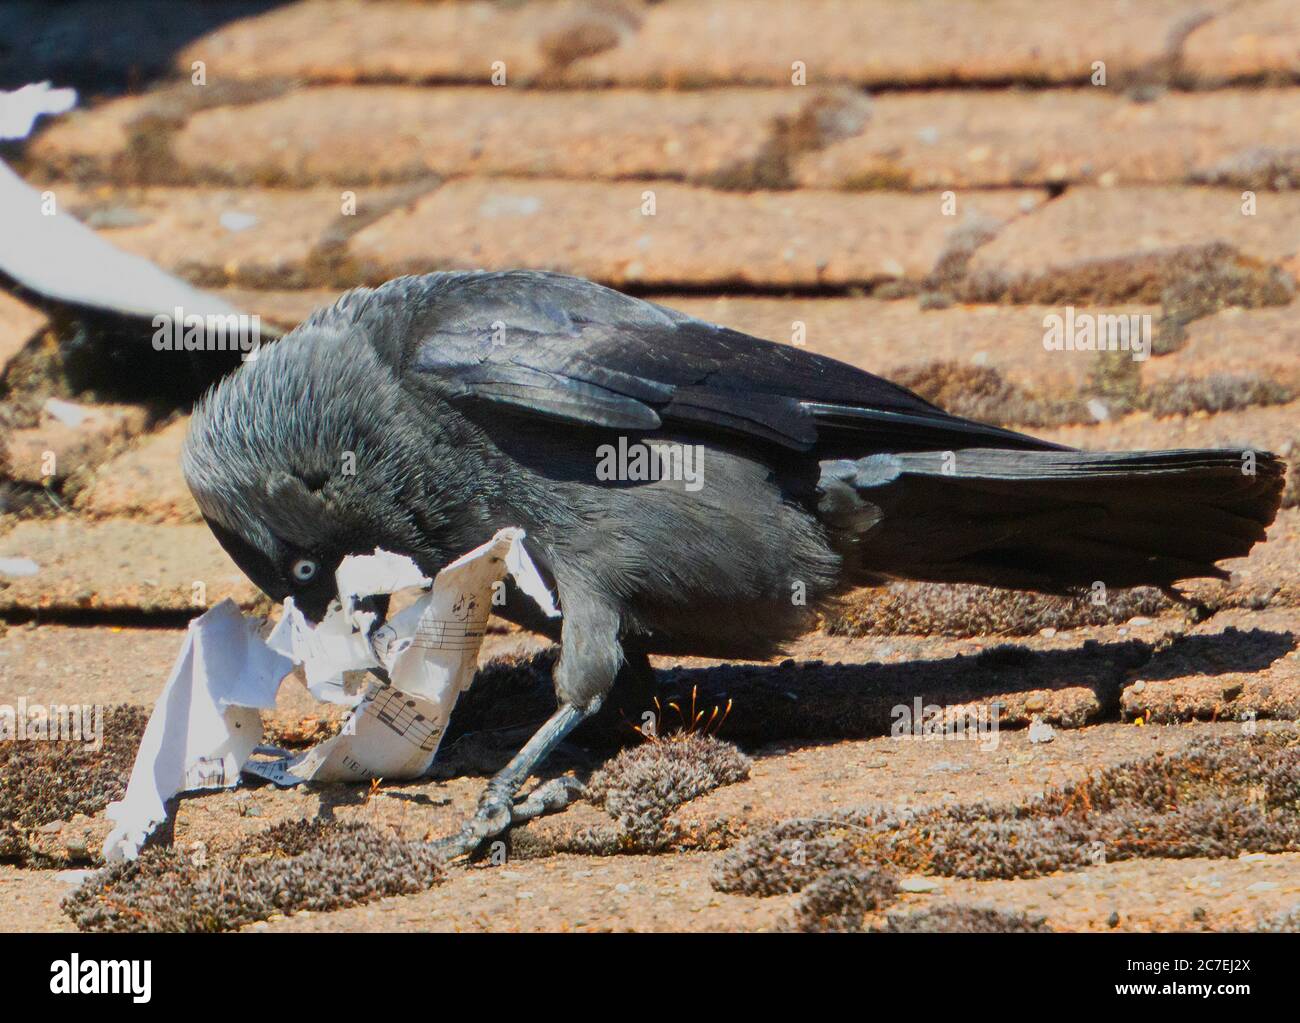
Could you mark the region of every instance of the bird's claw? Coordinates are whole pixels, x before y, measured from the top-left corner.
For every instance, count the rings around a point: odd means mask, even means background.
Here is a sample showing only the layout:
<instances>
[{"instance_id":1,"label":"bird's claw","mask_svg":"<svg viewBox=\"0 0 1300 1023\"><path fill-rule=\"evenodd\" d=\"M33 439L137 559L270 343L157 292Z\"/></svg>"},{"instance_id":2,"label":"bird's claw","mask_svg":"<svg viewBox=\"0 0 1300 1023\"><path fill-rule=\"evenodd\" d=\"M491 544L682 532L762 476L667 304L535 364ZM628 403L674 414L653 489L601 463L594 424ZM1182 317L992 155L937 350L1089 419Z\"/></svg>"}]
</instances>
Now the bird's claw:
<instances>
[{"instance_id":1,"label":"bird's claw","mask_svg":"<svg viewBox=\"0 0 1300 1023\"><path fill-rule=\"evenodd\" d=\"M553 779L541 785L511 808L511 824L520 824L546 814L559 812L585 794L585 786L577 779L569 775L564 775Z\"/></svg>"},{"instance_id":2,"label":"bird's claw","mask_svg":"<svg viewBox=\"0 0 1300 1023\"><path fill-rule=\"evenodd\" d=\"M568 775L550 781L540 786L517 804L513 801L513 794L499 785L490 783L480 796L475 814L456 834L433 842L433 846L447 859L471 854L485 841L502 835L514 824L524 823L542 815L562 810L582 794L584 788L578 780Z\"/></svg>"}]
</instances>

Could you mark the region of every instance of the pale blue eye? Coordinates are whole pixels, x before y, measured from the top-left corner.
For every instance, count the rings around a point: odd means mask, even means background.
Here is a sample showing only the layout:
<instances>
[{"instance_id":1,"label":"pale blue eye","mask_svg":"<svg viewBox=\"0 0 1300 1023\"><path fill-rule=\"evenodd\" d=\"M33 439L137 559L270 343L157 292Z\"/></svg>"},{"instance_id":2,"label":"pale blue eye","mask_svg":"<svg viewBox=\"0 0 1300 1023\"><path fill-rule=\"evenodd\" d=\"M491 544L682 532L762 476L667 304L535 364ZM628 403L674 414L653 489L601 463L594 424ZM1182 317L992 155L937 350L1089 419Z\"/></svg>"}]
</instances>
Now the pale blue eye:
<instances>
[{"instance_id":1,"label":"pale blue eye","mask_svg":"<svg viewBox=\"0 0 1300 1023\"><path fill-rule=\"evenodd\" d=\"M299 559L292 565L291 572L296 582L305 583L311 581L318 571L318 566L316 562L310 559Z\"/></svg>"}]
</instances>

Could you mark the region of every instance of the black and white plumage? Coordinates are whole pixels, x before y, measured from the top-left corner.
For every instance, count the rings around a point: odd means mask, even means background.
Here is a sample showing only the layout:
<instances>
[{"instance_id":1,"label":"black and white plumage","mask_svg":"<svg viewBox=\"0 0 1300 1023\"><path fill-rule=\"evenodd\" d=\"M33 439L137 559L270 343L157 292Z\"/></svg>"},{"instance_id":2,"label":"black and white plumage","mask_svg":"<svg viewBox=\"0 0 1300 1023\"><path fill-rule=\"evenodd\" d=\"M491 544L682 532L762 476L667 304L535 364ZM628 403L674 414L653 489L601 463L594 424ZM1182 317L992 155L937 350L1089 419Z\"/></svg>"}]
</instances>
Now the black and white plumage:
<instances>
[{"instance_id":1,"label":"black and white plumage","mask_svg":"<svg viewBox=\"0 0 1300 1023\"><path fill-rule=\"evenodd\" d=\"M535 272L476 272L408 277L347 293L227 378L196 407L184 457L185 477L217 538L260 588L319 617L333 594L333 569L345 555L381 548L412 556L429 575L503 526L523 526L531 554L553 583L563 612L556 677L560 734L600 703L624 662L654 652L764 658L805 628L819 602L853 585L892 577L981 583L1059 593L1100 580L1110 588L1224 574L1215 562L1247 553L1275 516L1283 483L1283 463L1265 452L1215 451L1084 453L947 414L902 387L837 361L755 338L575 278ZM598 450L622 443L699 446L701 477L695 490L672 478L644 481L598 478ZM510 797L555 735L535 739L489 793L462 846L509 823ZM546 625L525 597L514 593L504 613L527 626Z\"/></svg>"}]
</instances>

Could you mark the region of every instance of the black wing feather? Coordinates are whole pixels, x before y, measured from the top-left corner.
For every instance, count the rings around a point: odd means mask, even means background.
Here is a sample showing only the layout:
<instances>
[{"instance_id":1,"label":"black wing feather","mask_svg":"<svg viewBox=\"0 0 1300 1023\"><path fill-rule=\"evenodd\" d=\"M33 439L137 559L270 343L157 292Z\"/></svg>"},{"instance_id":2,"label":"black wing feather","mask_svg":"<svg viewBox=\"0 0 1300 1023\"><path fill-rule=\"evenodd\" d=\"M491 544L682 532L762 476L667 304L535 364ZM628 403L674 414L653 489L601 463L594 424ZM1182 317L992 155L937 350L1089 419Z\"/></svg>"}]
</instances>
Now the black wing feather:
<instances>
[{"instance_id":1,"label":"black wing feather","mask_svg":"<svg viewBox=\"0 0 1300 1023\"><path fill-rule=\"evenodd\" d=\"M343 298L334 309L354 322L379 318L386 329L367 333L401 337L401 352L385 352L405 370L433 376L454 400L502 404L539 415L594 426L647 431L680 423L802 451L847 445L862 451L940 449L977 446L1040 449L1058 447L1021 434L952 416L900 386L846 364L793 347L762 340L573 277L529 271L432 274L395 280L374 291L362 289Z\"/></svg>"}]
</instances>

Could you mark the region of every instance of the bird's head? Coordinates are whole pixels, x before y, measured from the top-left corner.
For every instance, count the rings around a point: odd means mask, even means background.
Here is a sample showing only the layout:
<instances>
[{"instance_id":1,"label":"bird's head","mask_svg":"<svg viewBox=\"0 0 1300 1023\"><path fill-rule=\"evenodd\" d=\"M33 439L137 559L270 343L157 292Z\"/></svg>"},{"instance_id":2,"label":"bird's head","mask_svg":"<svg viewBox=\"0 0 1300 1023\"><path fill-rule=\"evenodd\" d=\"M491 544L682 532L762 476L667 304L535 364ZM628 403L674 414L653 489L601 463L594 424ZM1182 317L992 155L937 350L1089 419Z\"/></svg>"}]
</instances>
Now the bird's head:
<instances>
[{"instance_id":1,"label":"bird's head","mask_svg":"<svg viewBox=\"0 0 1300 1023\"><path fill-rule=\"evenodd\" d=\"M182 458L183 473L204 517L221 545L251 580L275 601L290 596L309 619L319 621L336 595L335 570L345 556L381 548L429 561L429 552L411 512L410 492L420 487L420 470L404 451L400 387L367 344L339 331L302 329L267 347L210 391L195 407Z\"/></svg>"}]
</instances>

